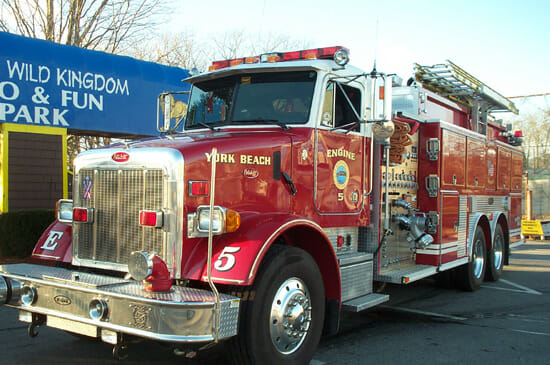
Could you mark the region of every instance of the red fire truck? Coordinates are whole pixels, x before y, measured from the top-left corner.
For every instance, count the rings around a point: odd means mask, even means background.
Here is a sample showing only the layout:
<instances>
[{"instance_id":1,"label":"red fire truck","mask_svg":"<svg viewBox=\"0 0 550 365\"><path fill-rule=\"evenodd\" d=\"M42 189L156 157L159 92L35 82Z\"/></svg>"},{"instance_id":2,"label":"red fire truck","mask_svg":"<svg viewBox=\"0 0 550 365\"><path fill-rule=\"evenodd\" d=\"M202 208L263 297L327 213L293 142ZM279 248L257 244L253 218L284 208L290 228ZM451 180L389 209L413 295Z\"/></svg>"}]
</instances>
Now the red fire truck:
<instances>
[{"instance_id":1,"label":"red fire truck","mask_svg":"<svg viewBox=\"0 0 550 365\"><path fill-rule=\"evenodd\" d=\"M307 364L312 357L322 334L337 333L341 311L362 311L390 299L382 290L383 283L407 284L434 275L446 277L464 290L476 290L484 280L498 280L509 257L511 244L520 244L522 170L521 133L512 133L491 116L498 111L518 112L510 101L451 62L430 66L415 65L415 77L404 86L397 76L360 70L348 64L349 54L345 47L330 47L213 62L208 73L195 74L185 81L193 85L186 104L178 99L182 95L166 93L159 97L159 137L123 143L82 153L75 161L73 200L59 200L57 218L39 240L32 255L51 265L20 264L0 266L0 303L19 309L20 320L29 322L29 334L34 337L42 324L113 343L115 357L122 358L128 341L144 338L173 344L176 353L191 356L197 351L222 341L230 347L232 360L241 364Z\"/></svg>"}]
</instances>

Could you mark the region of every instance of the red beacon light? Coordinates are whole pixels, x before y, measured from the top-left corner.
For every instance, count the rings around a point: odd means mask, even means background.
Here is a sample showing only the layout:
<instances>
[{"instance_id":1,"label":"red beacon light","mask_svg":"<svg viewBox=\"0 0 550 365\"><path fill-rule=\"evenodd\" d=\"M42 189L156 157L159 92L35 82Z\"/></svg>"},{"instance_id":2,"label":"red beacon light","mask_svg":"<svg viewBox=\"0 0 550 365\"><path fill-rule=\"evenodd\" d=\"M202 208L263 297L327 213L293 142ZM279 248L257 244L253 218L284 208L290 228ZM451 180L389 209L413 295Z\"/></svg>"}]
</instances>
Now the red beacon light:
<instances>
[{"instance_id":1,"label":"red beacon light","mask_svg":"<svg viewBox=\"0 0 550 365\"><path fill-rule=\"evenodd\" d=\"M343 66L349 62L349 51L347 48L339 46L335 46L333 47L318 48L305 50L287 52L279 53L281 52L266 53L259 56L232 59L228 60L214 61L209 68L209 71L214 71L229 67L245 64L264 63L271 63L291 61L321 59L333 59L339 66Z\"/></svg>"},{"instance_id":2,"label":"red beacon light","mask_svg":"<svg viewBox=\"0 0 550 365\"><path fill-rule=\"evenodd\" d=\"M169 292L172 285L171 275L165 262L155 253L148 254L147 252L139 251L135 251L131 253L128 264L128 272L134 279L142 281L145 290L149 292Z\"/></svg>"},{"instance_id":3,"label":"red beacon light","mask_svg":"<svg viewBox=\"0 0 550 365\"><path fill-rule=\"evenodd\" d=\"M515 131L513 135L509 135L508 138L508 143L513 146L521 146L523 141L523 134L521 130L517 131Z\"/></svg>"}]
</instances>

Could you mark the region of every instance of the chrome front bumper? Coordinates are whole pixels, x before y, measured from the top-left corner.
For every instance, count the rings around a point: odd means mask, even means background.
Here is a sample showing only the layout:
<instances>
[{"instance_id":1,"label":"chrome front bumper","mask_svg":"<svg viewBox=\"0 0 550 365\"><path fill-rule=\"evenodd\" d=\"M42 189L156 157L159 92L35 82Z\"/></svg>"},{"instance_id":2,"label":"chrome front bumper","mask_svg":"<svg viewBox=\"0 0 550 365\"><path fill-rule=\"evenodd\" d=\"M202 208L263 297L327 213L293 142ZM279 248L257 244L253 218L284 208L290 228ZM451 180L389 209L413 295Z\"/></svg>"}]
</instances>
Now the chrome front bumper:
<instances>
[{"instance_id":1,"label":"chrome front bumper","mask_svg":"<svg viewBox=\"0 0 550 365\"><path fill-rule=\"evenodd\" d=\"M12 265L0 265L0 303L22 310L20 320L29 321L37 315L49 326L94 337L100 337L107 341L115 334L125 334L154 340L177 343L194 343L214 341L217 330L219 340L236 335L240 300L236 297L220 294L219 328L216 328L215 297L213 293L205 290L175 286L167 293L151 293L144 290L141 282L59 268L27 264L16 264ZM106 306L105 315L98 319L92 319L90 315L90 303L100 301Z\"/></svg>"}]
</instances>

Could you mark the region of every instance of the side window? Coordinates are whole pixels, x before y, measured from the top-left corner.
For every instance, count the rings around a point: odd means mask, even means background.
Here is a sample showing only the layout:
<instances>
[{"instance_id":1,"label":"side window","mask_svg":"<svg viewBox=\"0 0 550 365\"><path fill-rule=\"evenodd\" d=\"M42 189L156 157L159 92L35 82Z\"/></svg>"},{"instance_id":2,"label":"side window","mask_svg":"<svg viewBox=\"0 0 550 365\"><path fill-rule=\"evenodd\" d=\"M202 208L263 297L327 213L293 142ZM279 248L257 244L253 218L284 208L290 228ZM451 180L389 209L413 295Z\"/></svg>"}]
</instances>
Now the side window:
<instances>
[{"instance_id":1,"label":"side window","mask_svg":"<svg viewBox=\"0 0 550 365\"><path fill-rule=\"evenodd\" d=\"M329 82L326 89L323 104L323 108L321 118L322 118L321 123L322 126L330 127L334 127L333 109L334 107L334 89L335 85L334 82Z\"/></svg>"},{"instance_id":2,"label":"side window","mask_svg":"<svg viewBox=\"0 0 550 365\"><path fill-rule=\"evenodd\" d=\"M331 127L342 127L359 121L355 113L360 114L361 108L361 91L357 88L333 82L329 82L327 86L324 99L321 125ZM352 130L355 131L359 131L361 125L357 124Z\"/></svg>"}]
</instances>

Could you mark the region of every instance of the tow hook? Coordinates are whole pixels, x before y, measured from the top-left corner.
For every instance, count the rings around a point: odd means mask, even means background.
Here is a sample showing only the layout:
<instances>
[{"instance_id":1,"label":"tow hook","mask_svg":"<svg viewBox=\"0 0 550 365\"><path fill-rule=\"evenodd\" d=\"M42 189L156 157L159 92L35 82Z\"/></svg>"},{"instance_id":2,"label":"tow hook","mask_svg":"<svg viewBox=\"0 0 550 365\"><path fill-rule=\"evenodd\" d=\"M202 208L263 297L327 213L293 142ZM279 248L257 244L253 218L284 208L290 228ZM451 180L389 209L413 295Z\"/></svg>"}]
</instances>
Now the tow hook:
<instances>
[{"instance_id":1,"label":"tow hook","mask_svg":"<svg viewBox=\"0 0 550 365\"><path fill-rule=\"evenodd\" d=\"M174 347L173 352L176 356L184 356L189 359L192 358L196 357L197 353L195 350L175 348Z\"/></svg>"},{"instance_id":2,"label":"tow hook","mask_svg":"<svg viewBox=\"0 0 550 365\"><path fill-rule=\"evenodd\" d=\"M128 350L128 346L126 343L122 342L117 344L113 347L113 356L115 360L120 361L125 360L129 357L127 350Z\"/></svg>"},{"instance_id":3,"label":"tow hook","mask_svg":"<svg viewBox=\"0 0 550 365\"><path fill-rule=\"evenodd\" d=\"M40 326L44 324L45 322L46 317L43 315L35 313L33 313L32 316L32 320L28 327L28 334L30 338L34 338L38 336L39 332L35 329Z\"/></svg>"}]
</instances>

